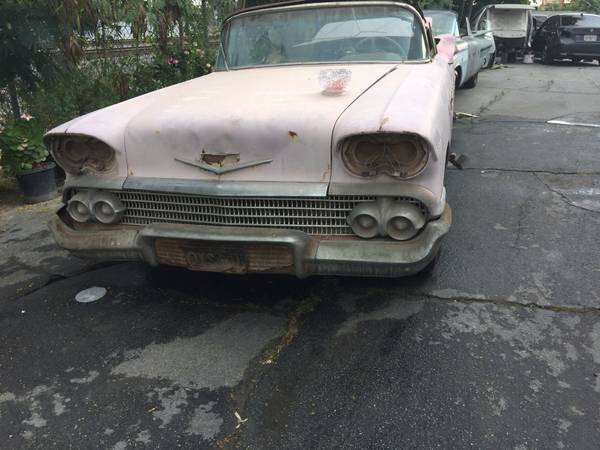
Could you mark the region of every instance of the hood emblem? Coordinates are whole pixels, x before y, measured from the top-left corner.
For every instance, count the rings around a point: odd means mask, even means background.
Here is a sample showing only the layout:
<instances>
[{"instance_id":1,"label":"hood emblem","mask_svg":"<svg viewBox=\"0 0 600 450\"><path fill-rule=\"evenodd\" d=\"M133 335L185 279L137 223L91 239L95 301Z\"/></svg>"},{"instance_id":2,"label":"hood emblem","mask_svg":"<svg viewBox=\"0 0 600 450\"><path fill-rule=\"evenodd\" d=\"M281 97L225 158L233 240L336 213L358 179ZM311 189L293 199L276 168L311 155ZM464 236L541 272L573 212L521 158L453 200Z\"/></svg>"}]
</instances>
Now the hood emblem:
<instances>
[{"instance_id":1,"label":"hood emblem","mask_svg":"<svg viewBox=\"0 0 600 450\"><path fill-rule=\"evenodd\" d=\"M202 152L199 160L194 160L175 157L174 159L179 162L205 170L218 175L239 170L264 164L272 163L272 159L259 160L240 163L240 153L234 153L214 154Z\"/></svg>"}]
</instances>

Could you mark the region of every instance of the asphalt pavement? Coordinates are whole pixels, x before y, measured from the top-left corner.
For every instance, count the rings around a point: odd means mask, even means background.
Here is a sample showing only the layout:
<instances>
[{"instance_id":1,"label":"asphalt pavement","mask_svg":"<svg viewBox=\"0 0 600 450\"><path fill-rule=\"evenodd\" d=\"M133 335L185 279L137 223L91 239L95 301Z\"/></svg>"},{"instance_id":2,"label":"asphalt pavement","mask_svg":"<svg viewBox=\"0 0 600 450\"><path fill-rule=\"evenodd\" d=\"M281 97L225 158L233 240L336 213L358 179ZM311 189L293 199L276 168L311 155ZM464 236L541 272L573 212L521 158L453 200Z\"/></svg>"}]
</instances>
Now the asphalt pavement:
<instances>
[{"instance_id":1,"label":"asphalt pavement","mask_svg":"<svg viewBox=\"0 0 600 450\"><path fill-rule=\"evenodd\" d=\"M516 64L481 73L477 88L457 92L456 110L477 115L456 121L452 149L464 157L463 170L448 170L447 188L454 221L433 276L391 280L325 277L303 280L282 276L232 276L196 273L172 268L151 268L135 263L96 263L77 259L56 247L44 224L60 202L2 211L0 221L0 448L248 448L252 449L361 448L598 448L600 431L600 128L548 124L550 118L600 125L600 67L590 64L549 66ZM96 303L76 303L77 292L96 285L107 289L107 295Z\"/></svg>"}]
</instances>

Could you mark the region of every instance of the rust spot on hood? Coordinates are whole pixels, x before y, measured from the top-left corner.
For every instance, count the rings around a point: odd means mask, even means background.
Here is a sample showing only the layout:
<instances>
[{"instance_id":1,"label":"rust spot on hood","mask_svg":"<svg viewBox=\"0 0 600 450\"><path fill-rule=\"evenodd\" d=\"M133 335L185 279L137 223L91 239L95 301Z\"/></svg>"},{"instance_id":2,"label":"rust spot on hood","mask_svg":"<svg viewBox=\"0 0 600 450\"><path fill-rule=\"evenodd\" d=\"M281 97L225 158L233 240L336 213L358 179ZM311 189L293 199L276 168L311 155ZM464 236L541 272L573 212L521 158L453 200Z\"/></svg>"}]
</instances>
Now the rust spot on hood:
<instances>
[{"instance_id":1,"label":"rust spot on hood","mask_svg":"<svg viewBox=\"0 0 600 450\"><path fill-rule=\"evenodd\" d=\"M237 164L240 160L240 153L221 154L217 154L205 153L203 152L201 156L201 161L207 164L215 166L221 166L229 164Z\"/></svg>"}]
</instances>

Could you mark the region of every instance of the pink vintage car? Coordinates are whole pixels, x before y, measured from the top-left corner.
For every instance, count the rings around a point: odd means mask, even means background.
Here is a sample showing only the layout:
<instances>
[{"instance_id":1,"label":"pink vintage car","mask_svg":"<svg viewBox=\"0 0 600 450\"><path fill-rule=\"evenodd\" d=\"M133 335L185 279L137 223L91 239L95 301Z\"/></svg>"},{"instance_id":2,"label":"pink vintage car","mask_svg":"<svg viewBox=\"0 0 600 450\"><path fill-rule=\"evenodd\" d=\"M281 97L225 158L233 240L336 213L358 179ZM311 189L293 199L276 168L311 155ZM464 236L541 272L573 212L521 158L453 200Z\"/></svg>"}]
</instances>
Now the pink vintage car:
<instances>
[{"instance_id":1,"label":"pink vintage car","mask_svg":"<svg viewBox=\"0 0 600 450\"><path fill-rule=\"evenodd\" d=\"M378 276L409 275L431 267L452 220L443 185L453 117L454 75L451 58L454 51L453 39L443 37L438 47L421 13L409 5L392 1L299 2L295 1L244 9L224 22L215 72L79 117L50 131L44 139L56 160L67 172L63 207L50 225L59 245L81 256L117 260L143 260L152 265L167 264L198 271L288 273L302 277L314 274Z\"/></svg>"}]
</instances>

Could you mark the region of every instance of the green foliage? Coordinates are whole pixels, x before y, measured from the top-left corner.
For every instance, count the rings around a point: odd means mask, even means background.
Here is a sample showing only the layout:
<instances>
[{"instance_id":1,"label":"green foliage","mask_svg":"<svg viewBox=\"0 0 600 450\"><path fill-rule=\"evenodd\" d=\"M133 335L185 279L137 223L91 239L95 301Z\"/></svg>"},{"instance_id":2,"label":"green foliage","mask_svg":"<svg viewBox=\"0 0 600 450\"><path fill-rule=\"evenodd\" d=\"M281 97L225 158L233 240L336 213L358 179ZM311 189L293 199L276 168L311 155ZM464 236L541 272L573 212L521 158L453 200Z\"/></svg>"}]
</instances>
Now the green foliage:
<instances>
[{"instance_id":1,"label":"green foliage","mask_svg":"<svg viewBox=\"0 0 600 450\"><path fill-rule=\"evenodd\" d=\"M37 120L17 120L7 124L0 132L0 164L7 175L13 175L26 170L30 170L47 159L48 152L42 142L43 130Z\"/></svg>"},{"instance_id":2,"label":"green foliage","mask_svg":"<svg viewBox=\"0 0 600 450\"><path fill-rule=\"evenodd\" d=\"M44 74L48 73L53 65L53 60L49 51L56 47L58 40L58 25L48 12L41 8L33 7L11 1L2 1L0 5L0 87L5 85L17 78L33 86Z\"/></svg>"},{"instance_id":3,"label":"green foliage","mask_svg":"<svg viewBox=\"0 0 600 450\"><path fill-rule=\"evenodd\" d=\"M450 5L452 4L452 0L420 0L418 3L421 8L425 10L426 9L449 9Z\"/></svg>"},{"instance_id":4,"label":"green foliage","mask_svg":"<svg viewBox=\"0 0 600 450\"><path fill-rule=\"evenodd\" d=\"M561 5L560 3L551 3L544 5L541 9L548 11L572 11L593 13L597 14L600 13L600 0L573 0L569 3L565 3Z\"/></svg>"},{"instance_id":5,"label":"green foliage","mask_svg":"<svg viewBox=\"0 0 600 450\"><path fill-rule=\"evenodd\" d=\"M24 92L22 99L23 107L47 129L76 117L139 95L209 73L214 59L214 52L201 49L197 44L190 48L168 57L158 53L149 57L123 57L116 59L86 61L76 67L66 67L60 73L34 91Z\"/></svg>"}]
</instances>

